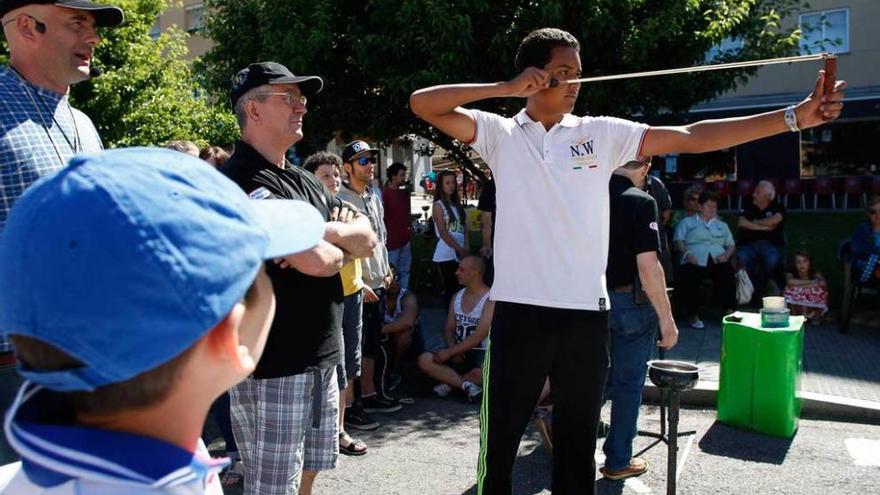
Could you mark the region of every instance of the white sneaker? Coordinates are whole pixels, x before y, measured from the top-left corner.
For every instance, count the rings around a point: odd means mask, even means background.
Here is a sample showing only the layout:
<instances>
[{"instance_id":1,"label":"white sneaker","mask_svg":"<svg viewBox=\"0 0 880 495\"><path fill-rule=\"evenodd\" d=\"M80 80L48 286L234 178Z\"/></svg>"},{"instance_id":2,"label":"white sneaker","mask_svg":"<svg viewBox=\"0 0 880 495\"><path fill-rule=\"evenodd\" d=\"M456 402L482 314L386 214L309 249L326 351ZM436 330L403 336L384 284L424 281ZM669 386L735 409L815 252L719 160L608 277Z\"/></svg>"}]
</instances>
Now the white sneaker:
<instances>
[{"instance_id":1,"label":"white sneaker","mask_svg":"<svg viewBox=\"0 0 880 495\"><path fill-rule=\"evenodd\" d=\"M701 319L697 318L695 318L690 322L690 326L695 329L703 329L706 327L705 326Z\"/></svg>"},{"instance_id":2,"label":"white sneaker","mask_svg":"<svg viewBox=\"0 0 880 495\"><path fill-rule=\"evenodd\" d=\"M469 402L480 396L482 392L481 387L469 381L464 381L462 385L462 389L467 395Z\"/></svg>"},{"instance_id":3,"label":"white sneaker","mask_svg":"<svg viewBox=\"0 0 880 495\"><path fill-rule=\"evenodd\" d=\"M439 397L445 397L449 395L452 389L450 385L443 383L436 385L433 389L434 393Z\"/></svg>"}]
</instances>

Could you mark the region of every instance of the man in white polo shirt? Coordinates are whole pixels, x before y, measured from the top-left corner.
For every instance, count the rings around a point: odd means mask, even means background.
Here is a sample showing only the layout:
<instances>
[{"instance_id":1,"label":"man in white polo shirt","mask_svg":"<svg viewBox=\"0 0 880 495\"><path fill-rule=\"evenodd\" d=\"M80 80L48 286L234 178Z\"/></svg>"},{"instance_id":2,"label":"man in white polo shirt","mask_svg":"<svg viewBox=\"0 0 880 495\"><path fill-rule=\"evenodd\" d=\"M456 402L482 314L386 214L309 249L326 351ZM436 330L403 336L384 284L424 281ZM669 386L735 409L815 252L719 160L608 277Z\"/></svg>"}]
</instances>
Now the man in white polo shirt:
<instances>
[{"instance_id":1,"label":"man in white polo shirt","mask_svg":"<svg viewBox=\"0 0 880 495\"><path fill-rule=\"evenodd\" d=\"M581 77L579 42L566 31L548 28L532 32L520 44L515 62L519 75L508 82L435 86L416 91L409 100L415 114L452 137L471 145L491 167L497 190L496 235L494 249L496 274L490 297L496 304L485 373L480 457L478 467L478 494L510 494L512 469L520 440L547 376L551 379L554 402L553 494L594 493L596 432L608 366L608 297L605 280L609 234L609 179L615 168L641 156L712 151L791 130L814 127L841 114L844 82L838 83L835 93L823 95L824 74L820 74L813 94L794 107L749 117L702 122L680 127L653 127L610 117L580 117L571 115L581 84L567 82L551 88L551 80L564 81ZM479 100L501 97L527 98L526 108L511 118L460 107ZM673 321L660 325L663 335L676 331Z\"/></svg>"}]
</instances>

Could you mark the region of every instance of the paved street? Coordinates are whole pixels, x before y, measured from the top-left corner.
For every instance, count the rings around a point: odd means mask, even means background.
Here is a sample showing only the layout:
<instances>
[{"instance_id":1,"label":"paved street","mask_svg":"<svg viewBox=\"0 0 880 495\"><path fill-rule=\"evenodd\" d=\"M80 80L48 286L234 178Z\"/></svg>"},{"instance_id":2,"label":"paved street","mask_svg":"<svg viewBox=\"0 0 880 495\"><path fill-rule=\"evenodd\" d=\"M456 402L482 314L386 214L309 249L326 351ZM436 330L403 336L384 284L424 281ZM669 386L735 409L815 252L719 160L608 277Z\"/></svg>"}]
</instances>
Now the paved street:
<instances>
[{"instance_id":1,"label":"paved street","mask_svg":"<svg viewBox=\"0 0 880 495\"><path fill-rule=\"evenodd\" d=\"M790 494L795 495L880 494L880 427L847 423L803 420L793 441L736 430L714 421L714 411L687 409L682 412L681 429L696 429L697 435L680 439L679 494ZM407 495L474 494L479 435L477 407L458 400L423 397L399 413L377 416L384 424L378 431L357 434L370 446L370 452L362 457L341 457L338 469L319 476L316 493L403 494ZM535 429L530 427L522 442L515 472L515 494L549 494L550 460ZM644 454L650 465L648 474L624 482L598 481L599 494L666 494L666 450L664 445L657 445ZM650 431L659 431L658 408L643 405L640 428ZM647 447L653 439L638 437L636 449ZM602 463L601 448L597 452L597 463Z\"/></svg>"},{"instance_id":2,"label":"paved street","mask_svg":"<svg viewBox=\"0 0 880 495\"><path fill-rule=\"evenodd\" d=\"M680 430L696 430L698 434L680 439L678 494L790 494L795 495L880 494L880 426L835 421L801 420L797 434L791 441L739 430L716 422L714 409L683 409ZM383 425L378 431L354 434L367 442L371 451L361 458L341 456L338 469L319 476L316 493L403 494L407 495L460 494L474 495L479 436L478 406L457 398L437 399L430 395L430 384L415 377L406 382L402 394L415 396L416 403L392 415L376 415ZM879 367L870 365L880 360L880 338L876 329L860 327L843 336L830 325L806 328L803 386L844 399L858 397L874 402L880 387ZM540 436L531 425L523 439L514 475L516 494L550 494L550 459L541 444ZM708 318L706 331L683 328L679 347L669 356L699 363L705 370L701 380L710 383L717 380L717 366L720 349L720 326ZM623 483L598 479L599 494L666 494L666 448L661 443L643 454L650 464L649 473ZM442 317L438 308L423 308L423 320L428 348L434 344ZM642 407L640 429L659 432L659 409L651 404ZM635 446L637 451L650 445L654 439L639 436ZM597 466L603 462L600 442L597 452ZM602 414L607 420L609 413L607 406Z\"/></svg>"}]
</instances>

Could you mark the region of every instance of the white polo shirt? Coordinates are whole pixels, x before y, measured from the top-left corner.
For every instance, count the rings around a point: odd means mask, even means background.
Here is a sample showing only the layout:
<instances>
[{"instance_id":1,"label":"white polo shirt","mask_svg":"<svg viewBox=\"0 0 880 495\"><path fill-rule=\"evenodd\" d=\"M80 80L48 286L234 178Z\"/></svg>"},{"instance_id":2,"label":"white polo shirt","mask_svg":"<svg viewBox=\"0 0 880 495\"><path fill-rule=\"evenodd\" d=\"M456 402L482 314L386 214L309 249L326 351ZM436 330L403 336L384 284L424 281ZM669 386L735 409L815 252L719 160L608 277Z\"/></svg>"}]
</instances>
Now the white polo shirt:
<instances>
[{"instance_id":1,"label":"white polo shirt","mask_svg":"<svg viewBox=\"0 0 880 495\"><path fill-rule=\"evenodd\" d=\"M568 114L549 131L529 117L524 109L511 119L478 110L470 110L476 123L476 137L471 145L490 166L496 183L496 214L494 250L495 277L490 296L492 300L559 308L601 311L610 309L605 280L609 239L609 180L613 170L637 157L647 125L610 117L579 117Z\"/></svg>"}]
</instances>

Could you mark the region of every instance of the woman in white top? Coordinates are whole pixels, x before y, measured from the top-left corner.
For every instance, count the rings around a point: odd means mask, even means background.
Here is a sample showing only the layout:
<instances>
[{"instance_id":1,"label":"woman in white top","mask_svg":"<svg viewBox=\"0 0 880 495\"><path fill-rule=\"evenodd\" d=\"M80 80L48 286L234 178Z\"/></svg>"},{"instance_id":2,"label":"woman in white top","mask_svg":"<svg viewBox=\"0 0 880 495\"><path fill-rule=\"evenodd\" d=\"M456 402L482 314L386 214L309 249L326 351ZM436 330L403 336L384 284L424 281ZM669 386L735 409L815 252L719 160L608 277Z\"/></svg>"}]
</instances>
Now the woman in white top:
<instances>
[{"instance_id":1,"label":"woman in white top","mask_svg":"<svg viewBox=\"0 0 880 495\"><path fill-rule=\"evenodd\" d=\"M459 260L468 255L468 241L466 233L466 218L458 194L455 174L450 171L443 171L438 174L437 181L438 186L434 189L434 199L432 215L438 241L434 252L433 259L443 277L445 307L448 307L450 300L459 287L455 274Z\"/></svg>"}]
</instances>

